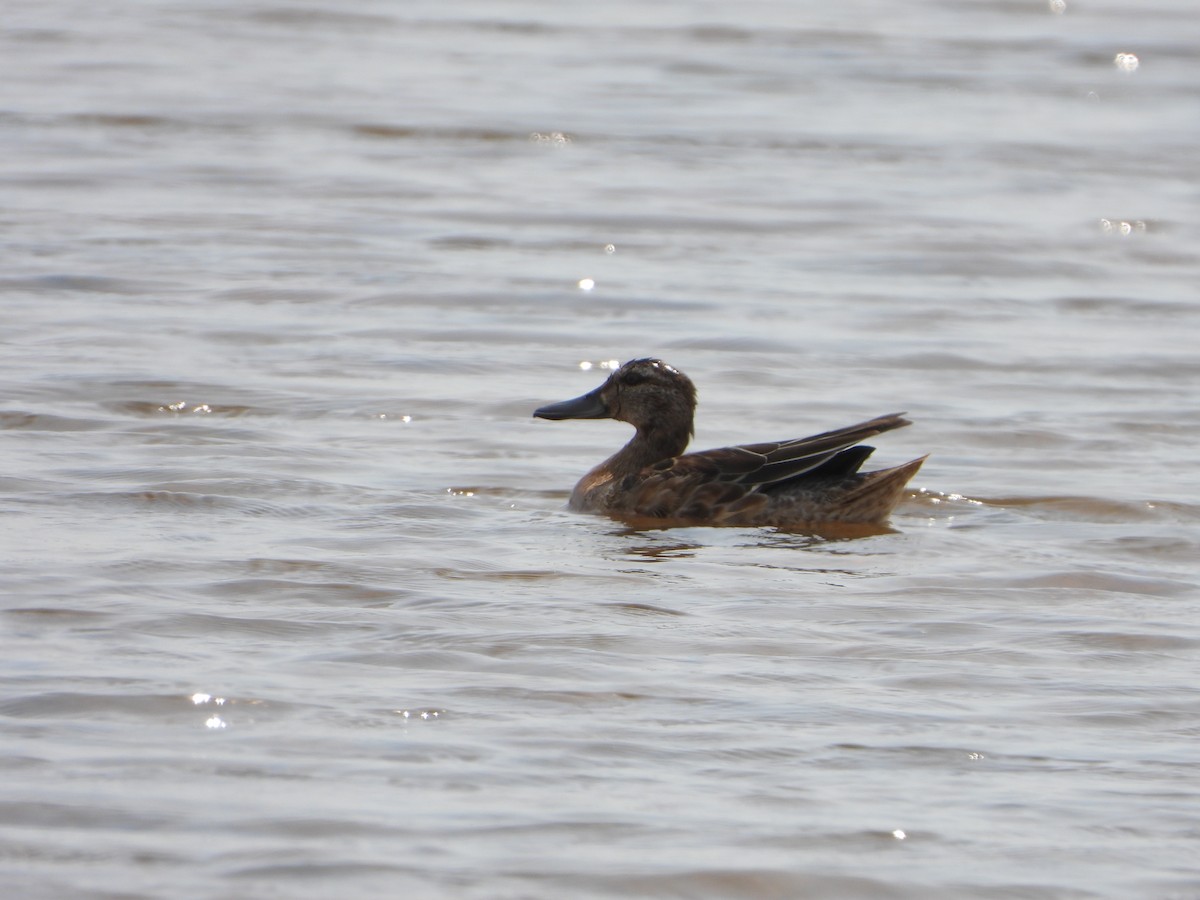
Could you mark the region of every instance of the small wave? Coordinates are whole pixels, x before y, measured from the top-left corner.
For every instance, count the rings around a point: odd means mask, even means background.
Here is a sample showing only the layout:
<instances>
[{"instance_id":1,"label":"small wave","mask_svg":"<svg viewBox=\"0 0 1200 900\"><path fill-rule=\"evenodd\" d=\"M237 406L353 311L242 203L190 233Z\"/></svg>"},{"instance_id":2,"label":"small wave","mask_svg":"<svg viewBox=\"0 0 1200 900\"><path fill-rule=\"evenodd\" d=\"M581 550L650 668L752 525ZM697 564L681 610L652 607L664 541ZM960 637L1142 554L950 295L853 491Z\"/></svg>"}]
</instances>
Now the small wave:
<instances>
[{"instance_id":1,"label":"small wave","mask_svg":"<svg viewBox=\"0 0 1200 900\"><path fill-rule=\"evenodd\" d=\"M83 492L65 495L63 499L72 504L131 505L189 512L235 510L250 516L289 519L304 518L322 512L319 508L272 503L259 498L163 489Z\"/></svg>"},{"instance_id":2,"label":"small wave","mask_svg":"<svg viewBox=\"0 0 1200 900\"><path fill-rule=\"evenodd\" d=\"M1058 520L1093 522L1170 521L1200 521L1200 506L1174 501L1144 500L1120 500L1096 497L1063 495L1061 496L976 498L975 502L989 507L1022 510L1042 518Z\"/></svg>"},{"instance_id":3,"label":"small wave","mask_svg":"<svg viewBox=\"0 0 1200 900\"><path fill-rule=\"evenodd\" d=\"M67 274L52 274L28 278L12 278L0 279L0 287L37 294L71 292L129 295L144 295L163 290L163 284L129 279L121 279L102 276Z\"/></svg>"},{"instance_id":4,"label":"small wave","mask_svg":"<svg viewBox=\"0 0 1200 900\"><path fill-rule=\"evenodd\" d=\"M1021 578L1011 578L1004 581L1009 587L1066 589L1077 591L1097 591L1163 597L1186 596L1195 592L1196 584L1162 578L1138 577L1107 572L1069 570Z\"/></svg>"},{"instance_id":5,"label":"small wave","mask_svg":"<svg viewBox=\"0 0 1200 900\"><path fill-rule=\"evenodd\" d=\"M66 432L99 430L107 427L105 423L95 420L13 410L0 411L0 429L57 432Z\"/></svg>"},{"instance_id":6,"label":"small wave","mask_svg":"<svg viewBox=\"0 0 1200 900\"><path fill-rule=\"evenodd\" d=\"M253 411L253 407L245 405L180 401L160 402L150 400L129 400L103 404L109 409L117 413L138 416L149 416L165 414L180 415L212 415L232 417L241 416Z\"/></svg>"},{"instance_id":7,"label":"small wave","mask_svg":"<svg viewBox=\"0 0 1200 900\"><path fill-rule=\"evenodd\" d=\"M110 694L64 691L53 691L11 698L0 703L0 715L30 719L76 717L96 718L129 716L159 719L165 715L186 713L177 696L160 694Z\"/></svg>"}]
</instances>

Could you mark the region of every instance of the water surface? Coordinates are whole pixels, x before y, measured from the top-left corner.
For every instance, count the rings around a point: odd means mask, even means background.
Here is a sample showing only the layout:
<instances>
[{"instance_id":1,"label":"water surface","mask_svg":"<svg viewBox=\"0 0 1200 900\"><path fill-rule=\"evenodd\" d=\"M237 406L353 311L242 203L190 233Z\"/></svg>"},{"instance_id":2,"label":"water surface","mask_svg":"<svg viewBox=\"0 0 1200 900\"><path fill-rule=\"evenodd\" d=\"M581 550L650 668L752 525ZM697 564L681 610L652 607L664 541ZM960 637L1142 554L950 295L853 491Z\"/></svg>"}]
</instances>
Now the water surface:
<instances>
[{"instance_id":1,"label":"water surface","mask_svg":"<svg viewBox=\"0 0 1200 900\"><path fill-rule=\"evenodd\" d=\"M1196 764L1200 522L1195 145L1200 23L1189 3L988 4L564 3L130 3L108 8L57 0L10 9L0 41L2 234L0 393L0 715L0 888L16 897L1191 897L1200 894ZM663 356L700 385L696 446L796 437L905 408L916 424L877 441L880 466L932 453L886 533L855 539L754 529L640 529L564 511L571 484L629 436L620 423L533 421L533 408L595 387L611 359Z\"/></svg>"}]
</instances>

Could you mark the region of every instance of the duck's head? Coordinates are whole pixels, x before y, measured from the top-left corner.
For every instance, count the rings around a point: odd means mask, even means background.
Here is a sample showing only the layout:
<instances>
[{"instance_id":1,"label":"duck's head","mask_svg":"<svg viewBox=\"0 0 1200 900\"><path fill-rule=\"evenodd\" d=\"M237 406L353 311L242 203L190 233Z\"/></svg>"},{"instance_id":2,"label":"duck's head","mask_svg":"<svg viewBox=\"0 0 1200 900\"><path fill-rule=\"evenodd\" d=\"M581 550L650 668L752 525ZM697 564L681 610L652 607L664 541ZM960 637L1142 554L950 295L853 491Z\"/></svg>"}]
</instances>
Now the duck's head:
<instances>
[{"instance_id":1,"label":"duck's head","mask_svg":"<svg viewBox=\"0 0 1200 900\"><path fill-rule=\"evenodd\" d=\"M690 379L680 371L658 359L646 358L629 361L615 370L602 385L581 397L541 407L532 414L536 417L554 420L577 418L589 419L610 418L630 423L640 431L650 431L660 428L675 430L685 428L690 435L696 403L696 389Z\"/></svg>"}]
</instances>

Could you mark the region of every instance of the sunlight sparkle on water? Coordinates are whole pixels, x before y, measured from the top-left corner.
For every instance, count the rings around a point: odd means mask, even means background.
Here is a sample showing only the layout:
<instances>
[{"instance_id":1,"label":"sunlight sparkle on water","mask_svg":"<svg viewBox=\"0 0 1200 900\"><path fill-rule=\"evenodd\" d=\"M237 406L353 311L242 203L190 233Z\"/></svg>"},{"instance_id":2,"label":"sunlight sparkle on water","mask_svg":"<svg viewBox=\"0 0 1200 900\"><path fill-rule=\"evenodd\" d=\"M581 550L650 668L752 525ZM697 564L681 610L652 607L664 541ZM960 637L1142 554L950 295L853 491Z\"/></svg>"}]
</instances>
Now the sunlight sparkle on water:
<instances>
[{"instance_id":1,"label":"sunlight sparkle on water","mask_svg":"<svg viewBox=\"0 0 1200 900\"><path fill-rule=\"evenodd\" d=\"M425 709L407 709L395 710L393 711L405 720L419 719L427 721L438 719L443 710L427 708Z\"/></svg>"},{"instance_id":2,"label":"sunlight sparkle on water","mask_svg":"<svg viewBox=\"0 0 1200 900\"><path fill-rule=\"evenodd\" d=\"M564 146L570 144L572 139L568 134L556 131L547 133L537 132L532 132L529 137L530 143L555 146Z\"/></svg>"},{"instance_id":3,"label":"sunlight sparkle on water","mask_svg":"<svg viewBox=\"0 0 1200 900\"><path fill-rule=\"evenodd\" d=\"M1148 229L1145 220L1136 220L1130 221L1101 218L1099 222L1102 233L1106 235L1118 234L1123 237L1127 237L1135 233L1143 233Z\"/></svg>"},{"instance_id":4,"label":"sunlight sparkle on water","mask_svg":"<svg viewBox=\"0 0 1200 900\"><path fill-rule=\"evenodd\" d=\"M596 284L593 278L583 278L578 281L578 287L584 291L589 291L593 290Z\"/></svg>"},{"instance_id":5,"label":"sunlight sparkle on water","mask_svg":"<svg viewBox=\"0 0 1200 900\"><path fill-rule=\"evenodd\" d=\"M895 839L900 840L904 840L907 836L905 831L898 829L892 831L892 835Z\"/></svg>"},{"instance_id":6,"label":"sunlight sparkle on water","mask_svg":"<svg viewBox=\"0 0 1200 900\"><path fill-rule=\"evenodd\" d=\"M173 412L177 413L190 411L195 414L206 414L214 412L212 408L209 404L199 404L192 406L189 411L189 406L186 401L178 401L157 408L159 412Z\"/></svg>"},{"instance_id":7,"label":"sunlight sparkle on water","mask_svg":"<svg viewBox=\"0 0 1200 900\"><path fill-rule=\"evenodd\" d=\"M1114 59L1114 63L1120 70L1131 73L1137 70L1140 64L1138 57L1135 54L1126 52L1118 52Z\"/></svg>"}]
</instances>

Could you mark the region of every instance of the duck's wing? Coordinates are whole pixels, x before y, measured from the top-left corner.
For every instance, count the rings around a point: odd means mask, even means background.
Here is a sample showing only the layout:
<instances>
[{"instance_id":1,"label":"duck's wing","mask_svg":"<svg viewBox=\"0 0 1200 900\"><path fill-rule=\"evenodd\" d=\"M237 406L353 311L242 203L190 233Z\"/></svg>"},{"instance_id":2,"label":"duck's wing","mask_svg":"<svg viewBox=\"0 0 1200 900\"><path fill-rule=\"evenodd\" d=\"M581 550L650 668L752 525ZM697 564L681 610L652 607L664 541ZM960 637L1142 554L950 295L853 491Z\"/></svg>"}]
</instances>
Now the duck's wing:
<instances>
[{"instance_id":1,"label":"duck's wing","mask_svg":"<svg viewBox=\"0 0 1200 900\"><path fill-rule=\"evenodd\" d=\"M901 412L879 417L854 425L809 437L778 442L770 442L724 448L689 454L658 464L665 473L675 470L682 476L687 470L704 471L723 482L763 488L804 475L814 473L831 463L843 452L878 434L911 424ZM863 452L852 454L859 465L869 454L870 448L859 448ZM858 468L846 466L850 473ZM836 471L828 471L824 474L834 475Z\"/></svg>"},{"instance_id":2,"label":"duck's wing","mask_svg":"<svg viewBox=\"0 0 1200 900\"><path fill-rule=\"evenodd\" d=\"M847 427L800 439L736 446L692 453L659 462L639 472L636 486L628 485L629 511L640 515L666 517L692 515L713 515L723 510L735 513L766 502L766 495L802 478L837 478L852 475L872 451L870 447L857 446L861 441L890 430L911 424L901 412L879 417Z\"/></svg>"}]
</instances>

